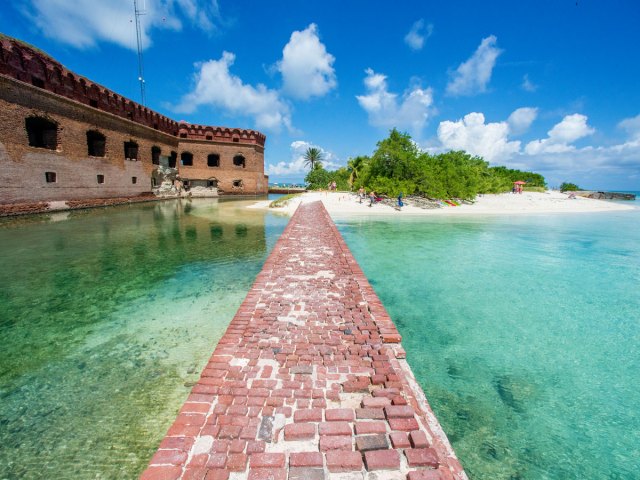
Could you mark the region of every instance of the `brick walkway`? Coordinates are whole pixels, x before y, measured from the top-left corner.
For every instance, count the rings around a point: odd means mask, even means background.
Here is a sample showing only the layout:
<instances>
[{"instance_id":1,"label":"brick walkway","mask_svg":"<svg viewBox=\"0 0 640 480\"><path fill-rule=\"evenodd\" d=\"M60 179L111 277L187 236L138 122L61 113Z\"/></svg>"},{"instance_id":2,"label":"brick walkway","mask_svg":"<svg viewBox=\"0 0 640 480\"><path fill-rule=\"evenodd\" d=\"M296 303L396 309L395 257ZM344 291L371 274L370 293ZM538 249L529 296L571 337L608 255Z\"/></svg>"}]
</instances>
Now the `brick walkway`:
<instances>
[{"instance_id":1,"label":"brick walkway","mask_svg":"<svg viewBox=\"0 0 640 480\"><path fill-rule=\"evenodd\" d=\"M141 479L256 480L384 480L467 479L405 361L398 332L321 203L301 204L280 238L180 412Z\"/></svg>"}]
</instances>

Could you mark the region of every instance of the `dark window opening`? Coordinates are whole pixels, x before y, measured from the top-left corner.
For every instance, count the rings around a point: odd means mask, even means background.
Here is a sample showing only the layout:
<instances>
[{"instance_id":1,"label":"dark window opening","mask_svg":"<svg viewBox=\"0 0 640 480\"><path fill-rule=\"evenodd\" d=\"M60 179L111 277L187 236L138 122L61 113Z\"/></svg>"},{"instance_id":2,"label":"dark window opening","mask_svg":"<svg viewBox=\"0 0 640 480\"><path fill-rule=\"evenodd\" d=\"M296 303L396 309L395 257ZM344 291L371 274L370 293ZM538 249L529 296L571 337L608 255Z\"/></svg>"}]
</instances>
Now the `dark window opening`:
<instances>
[{"instance_id":1,"label":"dark window opening","mask_svg":"<svg viewBox=\"0 0 640 480\"><path fill-rule=\"evenodd\" d=\"M45 172L45 178L47 183L56 183L57 179L56 178L56 173L54 172Z\"/></svg>"},{"instance_id":2,"label":"dark window opening","mask_svg":"<svg viewBox=\"0 0 640 480\"><path fill-rule=\"evenodd\" d=\"M96 108L98 108L98 101L96 100L92 100L92 98L89 102L90 106Z\"/></svg>"},{"instance_id":3,"label":"dark window opening","mask_svg":"<svg viewBox=\"0 0 640 480\"><path fill-rule=\"evenodd\" d=\"M186 166L192 166L193 164L193 154L189 152L182 152L181 155L181 165Z\"/></svg>"},{"instance_id":4,"label":"dark window opening","mask_svg":"<svg viewBox=\"0 0 640 480\"><path fill-rule=\"evenodd\" d=\"M245 166L245 157L241 155L235 155L233 159L233 164L236 166L240 166L244 168Z\"/></svg>"},{"instance_id":5,"label":"dark window opening","mask_svg":"<svg viewBox=\"0 0 640 480\"><path fill-rule=\"evenodd\" d=\"M32 85L33 85L39 88L45 88L45 83L43 80L32 76Z\"/></svg>"},{"instance_id":6,"label":"dark window opening","mask_svg":"<svg viewBox=\"0 0 640 480\"><path fill-rule=\"evenodd\" d=\"M130 141L126 141L128 142L124 142L124 148L125 158L133 161L137 160L138 156L138 145L136 142Z\"/></svg>"},{"instance_id":7,"label":"dark window opening","mask_svg":"<svg viewBox=\"0 0 640 480\"><path fill-rule=\"evenodd\" d=\"M154 165L159 165L160 163L161 148L157 146L153 146L151 149L152 163Z\"/></svg>"},{"instance_id":8,"label":"dark window opening","mask_svg":"<svg viewBox=\"0 0 640 480\"><path fill-rule=\"evenodd\" d=\"M218 184L218 181L214 179L211 179L207 180L207 187L210 187L217 188Z\"/></svg>"},{"instance_id":9,"label":"dark window opening","mask_svg":"<svg viewBox=\"0 0 640 480\"><path fill-rule=\"evenodd\" d=\"M137 177L133 176L132 178L131 176L132 184L137 184Z\"/></svg>"},{"instance_id":10,"label":"dark window opening","mask_svg":"<svg viewBox=\"0 0 640 480\"><path fill-rule=\"evenodd\" d=\"M187 133L180 133L180 138L187 138Z\"/></svg>"},{"instance_id":11,"label":"dark window opening","mask_svg":"<svg viewBox=\"0 0 640 480\"><path fill-rule=\"evenodd\" d=\"M28 136L29 145L38 148L44 148L54 150L57 148L57 126L55 123L40 117L29 117L25 119L25 124Z\"/></svg>"},{"instance_id":12,"label":"dark window opening","mask_svg":"<svg viewBox=\"0 0 640 480\"><path fill-rule=\"evenodd\" d=\"M213 140L213 136L211 135L206 135L206 140Z\"/></svg>"},{"instance_id":13,"label":"dark window opening","mask_svg":"<svg viewBox=\"0 0 640 480\"><path fill-rule=\"evenodd\" d=\"M158 127L158 123L154 123L153 126L154 129L158 130L159 126Z\"/></svg>"},{"instance_id":14,"label":"dark window opening","mask_svg":"<svg viewBox=\"0 0 640 480\"><path fill-rule=\"evenodd\" d=\"M88 156L103 157L105 156L105 151L106 139L104 135L99 132L95 131L87 131L86 134L87 138Z\"/></svg>"},{"instance_id":15,"label":"dark window opening","mask_svg":"<svg viewBox=\"0 0 640 480\"><path fill-rule=\"evenodd\" d=\"M157 179L154 177L151 178L151 183L152 187L156 187L157 185Z\"/></svg>"},{"instance_id":16,"label":"dark window opening","mask_svg":"<svg viewBox=\"0 0 640 480\"><path fill-rule=\"evenodd\" d=\"M219 167L220 165L220 158L219 154L209 154L207 158L207 163L208 167Z\"/></svg>"},{"instance_id":17,"label":"dark window opening","mask_svg":"<svg viewBox=\"0 0 640 480\"><path fill-rule=\"evenodd\" d=\"M233 183L233 187L238 188L242 187L243 185L243 184L242 180L234 180Z\"/></svg>"},{"instance_id":18,"label":"dark window opening","mask_svg":"<svg viewBox=\"0 0 640 480\"><path fill-rule=\"evenodd\" d=\"M169 167L172 168L176 168L177 158L177 152L173 151L171 151L169 159Z\"/></svg>"},{"instance_id":19,"label":"dark window opening","mask_svg":"<svg viewBox=\"0 0 640 480\"><path fill-rule=\"evenodd\" d=\"M239 143L239 138L233 138L233 142L235 143Z\"/></svg>"},{"instance_id":20,"label":"dark window opening","mask_svg":"<svg viewBox=\"0 0 640 480\"><path fill-rule=\"evenodd\" d=\"M98 174L97 177L97 183L100 184L104 184L105 182L105 176L101 174Z\"/></svg>"}]
</instances>

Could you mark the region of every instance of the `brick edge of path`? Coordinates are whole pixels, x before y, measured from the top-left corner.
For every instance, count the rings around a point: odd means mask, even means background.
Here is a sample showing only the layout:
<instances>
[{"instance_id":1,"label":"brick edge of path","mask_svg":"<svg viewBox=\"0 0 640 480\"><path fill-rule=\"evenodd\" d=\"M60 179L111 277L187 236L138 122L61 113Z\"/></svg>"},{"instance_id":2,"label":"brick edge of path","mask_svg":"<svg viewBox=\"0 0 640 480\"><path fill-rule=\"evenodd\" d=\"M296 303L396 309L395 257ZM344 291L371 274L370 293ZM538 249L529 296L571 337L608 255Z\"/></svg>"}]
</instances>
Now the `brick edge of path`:
<instances>
[{"instance_id":1,"label":"brick edge of path","mask_svg":"<svg viewBox=\"0 0 640 480\"><path fill-rule=\"evenodd\" d=\"M399 333L321 202L300 205L273 249L174 422L140 480L356 480L437 480L468 479L405 359ZM313 305L313 296L325 286L334 289L307 312L303 300ZM302 285L295 295L280 288L288 276L289 285ZM318 258L330 257L329 265ZM329 271L334 265L340 276ZM273 304L282 311L270 310Z\"/></svg>"}]
</instances>

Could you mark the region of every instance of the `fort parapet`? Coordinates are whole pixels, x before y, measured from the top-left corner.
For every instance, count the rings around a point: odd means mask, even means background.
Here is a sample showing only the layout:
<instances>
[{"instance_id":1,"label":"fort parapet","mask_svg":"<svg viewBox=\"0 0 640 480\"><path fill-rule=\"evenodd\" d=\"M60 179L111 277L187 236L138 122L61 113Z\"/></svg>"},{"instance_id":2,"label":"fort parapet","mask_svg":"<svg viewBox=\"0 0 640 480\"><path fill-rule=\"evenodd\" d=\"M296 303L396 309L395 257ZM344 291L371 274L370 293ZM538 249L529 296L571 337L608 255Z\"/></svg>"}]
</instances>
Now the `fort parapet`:
<instances>
[{"instance_id":1,"label":"fort parapet","mask_svg":"<svg viewBox=\"0 0 640 480\"><path fill-rule=\"evenodd\" d=\"M176 168L184 184L214 189L225 194L267 194L268 179L264 174L264 157L265 135L255 130L190 124L173 120L139 104L69 70L57 61L34 47L12 38L0 35L0 203L8 203L133 196L151 191L156 171L160 165Z\"/></svg>"}]
</instances>

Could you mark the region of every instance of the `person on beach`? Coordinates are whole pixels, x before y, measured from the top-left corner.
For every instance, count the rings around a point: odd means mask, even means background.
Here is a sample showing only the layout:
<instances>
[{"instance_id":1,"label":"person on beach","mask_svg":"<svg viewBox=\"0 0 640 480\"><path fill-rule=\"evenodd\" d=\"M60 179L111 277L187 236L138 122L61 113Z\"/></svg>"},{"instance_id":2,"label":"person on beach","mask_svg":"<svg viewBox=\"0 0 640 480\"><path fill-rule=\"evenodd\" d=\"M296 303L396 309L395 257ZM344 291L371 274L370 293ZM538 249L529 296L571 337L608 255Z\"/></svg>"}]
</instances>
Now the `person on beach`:
<instances>
[{"instance_id":1,"label":"person on beach","mask_svg":"<svg viewBox=\"0 0 640 480\"><path fill-rule=\"evenodd\" d=\"M370 199L369 207L372 207L375 202L376 198L375 192L372 190L369 194L369 201Z\"/></svg>"},{"instance_id":2,"label":"person on beach","mask_svg":"<svg viewBox=\"0 0 640 480\"><path fill-rule=\"evenodd\" d=\"M358 191L359 203L363 204L363 200L365 197L365 189L362 187L360 187Z\"/></svg>"},{"instance_id":3,"label":"person on beach","mask_svg":"<svg viewBox=\"0 0 640 480\"><path fill-rule=\"evenodd\" d=\"M397 198L398 202L398 210L402 210L400 209L404 206L403 199L403 194L401 191Z\"/></svg>"}]
</instances>

